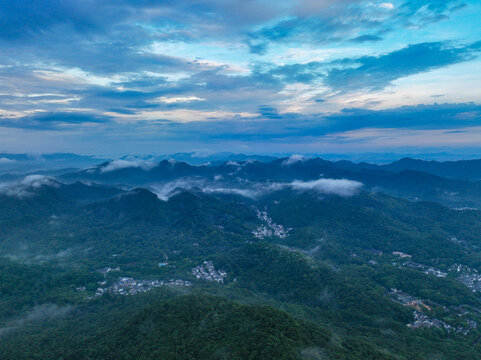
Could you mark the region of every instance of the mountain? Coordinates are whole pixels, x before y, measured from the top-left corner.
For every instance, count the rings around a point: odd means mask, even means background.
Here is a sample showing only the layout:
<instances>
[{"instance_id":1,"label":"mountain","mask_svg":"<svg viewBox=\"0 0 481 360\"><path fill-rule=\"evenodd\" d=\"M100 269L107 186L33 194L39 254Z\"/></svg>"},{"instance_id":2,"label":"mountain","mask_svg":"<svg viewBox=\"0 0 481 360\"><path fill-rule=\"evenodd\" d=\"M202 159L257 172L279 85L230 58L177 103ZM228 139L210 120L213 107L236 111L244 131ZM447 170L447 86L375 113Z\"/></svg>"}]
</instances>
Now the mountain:
<instances>
[{"instance_id":1,"label":"mountain","mask_svg":"<svg viewBox=\"0 0 481 360\"><path fill-rule=\"evenodd\" d=\"M182 162L186 162L195 165L199 165L207 163L211 163L213 165L219 165L226 162L231 161L244 161L253 160L263 162L268 162L272 161L276 159L276 157L267 155L254 155L256 154L249 155L240 153L240 154L225 152L209 154L197 153L191 152L193 153L177 153L164 156L165 159L173 159Z\"/></svg>"},{"instance_id":2,"label":"mountain","mask_svg":"<svg viewBox=\"0 0 481 360\"><path fill-rule=\"evenodd\" d=\"M122 190L108 186L102 185L88 185L84 183L78 182L71 184L64 184L50 177L39 175L31 175L25 177L20 180L5 184L0 189L0 222L11 223L15 224L19 221L24 222L30 222L45 217L58 216L72 211L79 206L86 203L109 198L122 192Z\"/></svg>"},{"instance_id":3,"label":"mountain","mask_svg":"<svg viewBox=\"0 0 481 360\"><path fill-rule=\"evenodd\" d=\"M58 170L63 168L65 173L68 170L79 169L96 164L104 160L102 157L90 156L67 153L37 154L39 155L29 154L0 153L0 172L5 173L11 173L11 177L20 174L26 175L43 172L47 175Z\"/></svg>"},{"instance_id":4,"label":"mountain","mask_svg":"<svg viewBox=\"0 0 481 360\"><path fill-rule=\"evenodd\" d=\"M222 189L226 191L248 192L270 184L271 188L296 181L313 181L321 179L343 179L361 182L367 190L385 192L395 196L416 200L436 201L452 207L481 207L481 181L470 181L443 177L416 170L402 170L395 172L377 165L355 164L348 162L332 162L322 159L282 158L267 163L256 161L235 162L231 161L216 165L195 166L182 162L164 160L159 163L119 162L107 162L83 171L65 174L59 177L62 181L91 181L108 184L127 184L134 187L142 186L156 189L162 193L176 187L187 189L197 187L211 191Z\"/></svg>"},{"instance_id":5,"label":"mountain","mask_svg":"<svg viewBox=\"0 0 481 360\"><path fill-rule=\"evenodd\" d=\"M470 160L448 161L441 162L435 161L426 161L408 158L404 158L400 160L387 165L381 166L381 168L389 171L398 172L404 170L409 170L420 171L443 177L470 180L481 180L481 159Z\"/></svg>"},{"instance_id":6,"label":"mountain","mask_svg":"<svg viewBox=\"0 0 481 360\"><path fill-rule=\"evenodd\" d=\"M317 347L326 348L330 337L327 331L315 325L297 320L284 312L267 307L242 305L223 298L201 295L180 297L150 305L140 311L127 321L114 333L93 341L88 346L97 350L94 358L111 359L127 359L134 353L136 359L176 358L181 359L301 359L300 354L304 348Z\"/></svg>"},{"instance_id":7,"label":"mountain","mask_svg":"<svg viewBox=\"0 0 481 360\"><path fill-rule=\"evenodd\" d=\"M419 172L423 172L437 176L462 180L471 180L469 181L481 180L481 159L449 161L438 161L432 160L428 161L424 160L410 158L406 157L388 164L379 165L367 163L366 162L356 163L347 160L333 162L334 166L340 168L348 170L359 170L363 169L372 170L382 170L396 173L408 170Z\"/></svg>"},{"instance_id":8,"label":"mountain","mask_svg":"<svg viewBox=\"0 0 481 360\"><path fill-rule=\"evenodd\" d=\"M453 209L453 204L478 205L479 182L448 178L413 170L390 171L378 169L353 168L324 160L293 157L269 161L226 162L219 165L195 166L180 162L125 158L57 178L35 175L0 185L0 335L2 359L149 358L178 358L395 359L399 360L440 358L465 360L480 358L481 290L481 211L470 208Z\"/></svg>"}]
</instances>

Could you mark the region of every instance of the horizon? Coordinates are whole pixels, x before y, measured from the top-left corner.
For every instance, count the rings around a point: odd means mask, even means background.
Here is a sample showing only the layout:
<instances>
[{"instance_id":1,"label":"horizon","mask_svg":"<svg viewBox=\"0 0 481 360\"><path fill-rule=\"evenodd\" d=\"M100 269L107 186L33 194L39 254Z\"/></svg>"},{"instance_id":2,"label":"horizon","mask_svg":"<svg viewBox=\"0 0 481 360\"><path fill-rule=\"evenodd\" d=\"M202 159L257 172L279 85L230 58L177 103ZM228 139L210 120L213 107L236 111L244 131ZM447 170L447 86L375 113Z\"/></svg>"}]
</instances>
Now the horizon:
<instances>
[{"instance_id":1,"label":"horizon","mask_svg":"<svg viewBox=\"0 0 481 360\"><path fill-rule=\"evenodd\" d=\"M161 162L167 160L174 160L178 162L184 162L190 165L196 165L227 162L231 160L242 162L250 160L268 162L280 159L297 158L305 160L314 159L320 159L333 162L344 161L355 163L368 163L380 165L393 163L408 159L412 160L437 163L481 160L481 156L474 154L432 153L364 153L353 154L348 153L272 153L208 152L184 152L157 154L126 154L115 156L110 156L99 154L87 154L67 152L37 153L14 153L0 151L0 171L7 171L18 166L22 166L22 162L28 162L30 167L33 163L42 164L48 169L49 162L61 161L66 162L86 161L90 163L99 165L103 162L111 162L119 160Z\"/></svg>"}]
</instances>

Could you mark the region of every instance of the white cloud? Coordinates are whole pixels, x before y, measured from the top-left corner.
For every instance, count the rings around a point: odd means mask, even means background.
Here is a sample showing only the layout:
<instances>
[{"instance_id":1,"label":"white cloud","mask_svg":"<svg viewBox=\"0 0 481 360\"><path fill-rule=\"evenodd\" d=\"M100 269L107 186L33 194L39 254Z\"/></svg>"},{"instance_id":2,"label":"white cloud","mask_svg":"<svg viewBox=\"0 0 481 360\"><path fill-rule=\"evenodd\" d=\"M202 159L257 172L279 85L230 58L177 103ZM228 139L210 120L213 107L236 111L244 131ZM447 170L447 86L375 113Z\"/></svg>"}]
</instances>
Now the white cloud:
<instances>
[{"instance_id":1,"label":"white cloud","mask_svg":"<svg viewBox=\"0 0 481 360\"><path fill-rule=\"evenodd\" d=\"M126 168L141 168L145 170L148 170L156 166L156 163L150 160L136 159L122 159L116 160L110 162L99 170L103 173L119 170Z\"/></svg>"},{"instance_id":2,"label":"white cloud","mask_svg":"<svg viewBox=\"0 0 481 360\"><path fill-rule=\"evenodd\" d=\"M306 158L302 155L298 154L294 154L282 162L282 165L285 166L289 166L293 164L298 162L302 162L306 160Z\"/></svg>"},{"instance_id":3,"label":"white cloud","mask_svg":"<svg viewBox=\"0 0 481 360\"><path fill-rule=\"evenodd\" d=\"M241 166L238 162L234 161L229 161L224 164L227 166L234 166L238 167Z\"/></svg>"},{"instance_id":4,"label":"white cloud","mask_svg":"<svg viewBox=\"0 0 481 360\"><path fill-rule=\"evenodd\" d=\"M150 186L149 189L150 190L157 195L159 199L166 201L171 197L177 193L175 190L178 189L188 190L198 186L200 188L205 186L205 180L199 179L186 178L184 179L179 179L169 182L165 183L161 183Z\"/></svg>"},{"instance_id":5,"label":"white cloud","mask_svg":"<svg viewBox=\"0 0 481 360\"><path fill-rule=\"evenodd\" d=\"M386 2L385 3L381 3L379 6L379 7L387 10L391 10L394 9L394 5L392 3Z\"/></svg>"},{"instance_id":6,"label":"white cloud","mask_svg":"<svg viewBox=\"0 0 481 360\"><path fill-rule=\"evenodd\" d=\"M74 309L74 307L70 305L61 306L51 303L45 303L47 304L37 305L28 312L22 316L7 323L5 327L0 327L0 336L4 335L12 331L14 331L30 323L37 323L47 321L51 319L59 317L64 316L68 313Z\"/></svg>"},{"instance_id":7,"label":"white cloud","mask_svg":"<svg viewBox=\"0 0 481 360\"><path fill-rule=\"evenodd\" d=\"M158 196L158 198L164 201L168 201L169 199L180 191L196 188L207 194L212 194L216 193L223 194L233 194L254 199L272 192L288 189L299 191L308 191L312 190L324 194L333 194L343 196L350 196L354 195L362 188L363 184L359 182L345 179L321 179L303 182L298 180L288 183L252 183L248 186L234 186L225 183L209 182L205 179L195 178L184 178L169 182L152 185L149 189Z\"/></svg>"},{"instance_id":8,"label":"white cloud","mask_svg":"<svg viewBox=\"0 0 481 360\"><path fill-rule=\"evenodd\" d=\"M185 178L179 179L169 182L150 186L149 189L157 195L159 199L167 201L181 190L189 190L194 188L198 188L203 192L209 194L217 193L226 194L234 194L250 198L255 198L270 190L262 185L255 185L251 188L244 188L232 187L226 184L220 185L213 183L208 183L206 179Z\"/></svg>"},{"instance_id":9,"label":"white cloud","mask_svg":"<svg viewBox=\"0 0 481 360\"><path fill-rule=\"evenodd\" d=\"M204 101L205 99L194 96L176 97L167 97L163 96L156 99L159 102L168 103L166 104L177 103L182 103L198 101Z\"/></svg>"},{"instance_id":10,"label":"white cloud","mask_svg":"<svg viewBox=\"0 0 481 360\"><path fill-rule=\"evenodd\" d=\"M314 190L321 193L330 194L334 194L342 196L351 196L357 193L361 188L363 184L359 182L345 179L329 179L321 179L310 181L305 182L296 180L289 184L292 189L301 191Z\"/></svg>"},{"instance_id":11,"label":"white cloud","mask_svg":"<svg viewBox=\"0 0 481 360\"><path fill-rule=\"evenodd\" d=\"M0 164L9 164L15 162L15 160L3 157L1 157L0 160Z\"/></svg>"},{"instance_id":12,"label":"white cloud","mask_svg":"<svg viewBox=\"0 0 481 360\"><path fill-rule=\"evenodd\" d=\"M0 184L0 193L9 196L13 196L22 198L35 195L34 190L38 189L44 186L49 186L58 187L59 183L52 178L42 175L30 175L16 182L10 183L6 183Z\"/></svg>"},{"instance_id":13,"label":"white cloud","mask_svg":"<svg viewBox=\"0 0 481 360\"><path fill-rule=\"evenodd\" d=\"M39 188L45 185L52 186L56 184L55 180L47 176L41 175L28 175L19 182L20 185L33 188Z\"/></svg>"},{"instance_id":14,"label":"white cloud","mask_svg":"<svg viewBox=\"0 0 481 360\"><path fill-rule=\"evenodd\" d=\"M201 189L206 193L213 193L232 194L250 198L255 198L261 195L264 191L255 190L249 189L238 188L220 187L208 187Z\"/></svg>"}]
</instances>

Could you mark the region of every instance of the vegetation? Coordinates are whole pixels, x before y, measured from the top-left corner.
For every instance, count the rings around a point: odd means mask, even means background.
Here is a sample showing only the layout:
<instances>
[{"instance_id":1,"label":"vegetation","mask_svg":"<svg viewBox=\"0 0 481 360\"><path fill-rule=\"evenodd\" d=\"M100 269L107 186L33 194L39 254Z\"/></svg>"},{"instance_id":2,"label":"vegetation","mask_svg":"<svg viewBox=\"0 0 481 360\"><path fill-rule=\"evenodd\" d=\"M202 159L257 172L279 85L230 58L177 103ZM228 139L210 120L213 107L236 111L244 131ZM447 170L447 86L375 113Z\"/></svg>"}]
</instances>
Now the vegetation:
<instances>
[{"instance_id":1,"label":"vegetation","mask_svg":"<svg viewBox=\"0 0 481 360\"><path fill-rule=\"evenodd\" d=\"M432 202L413 202L378 193L365 192L349 197L283 190L253 199L231 195L208 195L199 190L180 191L167 201L160 200L148 190L123 191L111 187L60 184L41 189L33 196L22 198L0 195L0 345L3 359L423 359L472 359L481 357L481 330L472 324L481 323L481 298L461 281L455 265L474 274L481 270L480 249L481 214L477 211L456 211ZM122 277L163 281L180 279L192 286L163 285L135 295L120 295L108 290ZM283 225L289 236L254 236L253 231L266 223L257 217L257 209L266 211L272 223ZM221 283L195 277L191 270L208 260L227 274ZM414 310L451 328L433 326L407 327L415 321ZM405 294L406 302L392 294Z\"/></svg>"}]
</instances>

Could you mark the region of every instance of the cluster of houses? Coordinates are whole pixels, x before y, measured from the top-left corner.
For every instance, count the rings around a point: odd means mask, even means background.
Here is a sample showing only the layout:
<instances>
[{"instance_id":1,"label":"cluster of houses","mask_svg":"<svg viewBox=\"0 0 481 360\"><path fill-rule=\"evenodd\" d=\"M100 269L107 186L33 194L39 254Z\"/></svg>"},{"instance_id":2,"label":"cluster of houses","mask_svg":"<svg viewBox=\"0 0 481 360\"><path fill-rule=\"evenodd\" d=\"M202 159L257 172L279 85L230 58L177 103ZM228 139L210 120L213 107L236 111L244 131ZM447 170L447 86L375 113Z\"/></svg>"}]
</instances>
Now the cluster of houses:
<instances>
[{"instance_id":1,"label":"cluster of houses","mask_svg":"<svg viewBox=\"0 0 481 360\"><path fill-rule=\"evenodd\" d=\"M168 281L158 280L137 280L132 278L126 277L120 277L115 283L108 287L104 288L100 287L96 290L95 295L100 296L106 293L109 293L115 295L135 295L140 293L144 293L158 287L165 286L191 286L191 282L182 280L176 280L172 279Z\"/></svg>"},{"instance_id":2,"label":"cluster of houses","mask_svg":"<svg viewBox=\"0 0 481 360\"><path fill-rule=\"evenodd\" d=\"M192 269L192 272L197 279L203 279L209 281L215 281L220 283L224 283L224 279L228 274L224 271L220 270L216 270L212 262L213 261L205 261L202 265L197 266Z\"/></svg>"},{"instance_id":3,"label":"cluster of houses","mask_svg":"<svg viewBox=\"0 0 481 360\"><path fill-rule=\"evenodd\" d=\"M475 269L470 268L464 265L458 264L454 264L448 269L456 273L457 273L456 280L460 282L466 286L474 292L481 292L481 274Z\"/></svg>"},{"instance_id":4,"label":"cluster of houses","mask_svg":"<svg viewBox=\"0 0 481 360\"><path fill-rule=\"evenodd\" d=\"M388 296L393 300L400 303L405 306L409 306L414 308L419 311L423 308L428 309L426 310L431 310L431 308L422 300L406 293L400 290L392 288L389 293Z\"/></svg>"},{"instance_id":5,"label":"cluster of houses","mask_svg":"<svg viewBox=\"0 0 481 360\"><path fill-rule=\"evenodd\" d=\"M407 325L412 328L433 327L446 330L448 333L453 332L459 334L466 335L473 329L477 327L477 322L473 320L467 320L467 327L457 326L453 326L443 321L438 319L432 318L423 313L418 311L414 311L413 313L415 321Z\"/></svg>"},{"instance_id":6,"label":"cluster of houses","mask_svg":"<svg viewBox=\"0 0 481 360\"><path fill-rule=\"evenodd\" d=\"M458 281L462 283L474 292L481 292L481 275L476 273L465 273L463 274L462 274L456 278Z\"/></svg>"},{"instance_id":7,"label":"cluster of houses","mask_svg":"<svg viewBox=\"0 0 481 360\"><path fill-rule=\"evenodd\" d=\"M391 253L395 256L402 258L406 258L410 259L412 256L413 255L408 254L398 251L394 251Z\"/></svg>"},{"instance_id":8,"label":"cluster of houses","mask_svg":"<svg viewBox=\"0 0 481 360\"><path fill-rule=\"evenodd\" d=\"M257 214L257 218L264 223L252 232L254 236L259 239L263 239L267 237L277 237L283 239L287 237L289 232L292 229L285 229L282 225L274 223L271 218L267 214L267 212L263 211L256 210Z\"/></svg>"},{"instance_id":9,"label":"cluster of houses","mask_svg":"<svg viewBox=\"0 0 481 360\"><path fill-rule=\"evenodd\" d=\"M441 320L430 317L422 312L425 310L431 311L431 307L426 304L424 300L415 297L397 289L391 289L388 295L392 300L400 303L405 306L413 308L414 321L406 326L413 328L434 327L444 329L448 332L453 332L458 334L467 335L471 329L477 328L477 322L470 319L466 319L467 327L457 326L453 326Z\"/></svg>"},{"instance_id":10,"label":"cluster of houses","mask_svg":"<svg viewBox=\"0 0 481 360\"><path fill-rule=\"evenodd\" d=\"M402 264L405 268L406 267L418 270L424 272L422 273L433 275L437 277L443 278L447 276L448 274L430 266L418 263L411 261L412 255L408 254L398 251L393 251L392 254L402 259L408 259Z\"/></svg>"}]
</instances>

